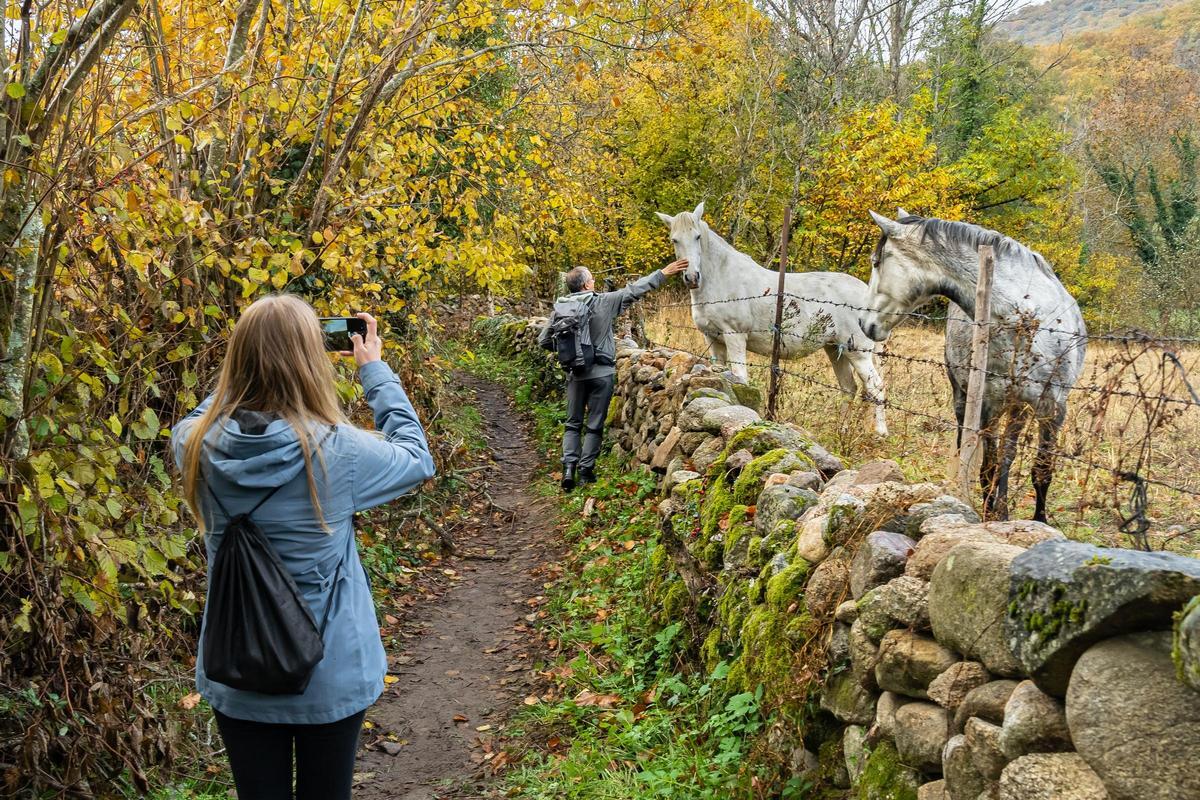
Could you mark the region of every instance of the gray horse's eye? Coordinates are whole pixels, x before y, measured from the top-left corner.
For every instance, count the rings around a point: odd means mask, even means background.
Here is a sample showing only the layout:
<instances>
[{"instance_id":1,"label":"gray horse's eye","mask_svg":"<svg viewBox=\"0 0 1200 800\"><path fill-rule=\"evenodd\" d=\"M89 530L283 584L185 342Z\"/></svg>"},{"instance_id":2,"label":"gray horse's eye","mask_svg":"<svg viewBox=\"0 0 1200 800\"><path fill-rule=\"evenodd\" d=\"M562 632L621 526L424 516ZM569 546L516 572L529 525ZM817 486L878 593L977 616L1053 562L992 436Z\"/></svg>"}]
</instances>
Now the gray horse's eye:
<instances>
[{"instance_id":1,"label":"gray horse's eye","mask_svg":"<svg viewBox=\"0 0 1200 800\"><path fill-rule=\"evenodd\" d=\"M678 244L678 239L674 237L673 236L671 240L674 244Z\"/></svg>"},{"instance_id":2,"label":"gray horse's eye","mask_svg":"<svg viewBox=\"0 0 1200 800\"><path fill-rule=\"evenodd\" d=\"M695 236L695 240L699 241L701 237L699 233L698 232Z\"/></svg>"}]
</instances>

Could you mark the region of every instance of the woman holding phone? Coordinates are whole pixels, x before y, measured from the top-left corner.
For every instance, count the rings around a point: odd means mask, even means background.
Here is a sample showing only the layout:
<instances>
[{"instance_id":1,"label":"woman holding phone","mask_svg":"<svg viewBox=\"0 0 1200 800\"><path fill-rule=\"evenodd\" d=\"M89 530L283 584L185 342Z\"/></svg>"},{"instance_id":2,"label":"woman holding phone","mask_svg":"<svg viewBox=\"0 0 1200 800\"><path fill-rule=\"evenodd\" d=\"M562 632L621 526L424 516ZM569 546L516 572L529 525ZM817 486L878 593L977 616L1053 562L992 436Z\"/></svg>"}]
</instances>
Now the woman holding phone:
<instances>
[{"instance_id":1,"label":"woman holding phone","mask_svg":"<svg viewBox=\"0 0 1200 800\"><path fill-rule=\"evenodd\" d=\"M230 516L250 512L318 621L324 617L324 652L302 694L264 694L232 688L206 676L202 646L196 660L196 688L213 708L241 800L292 800L309 800L341 800L350 796L358 739L365 712L383 691L386 661L369 586L357 552L352 515L410 492L434 474L433 461L420 422L396 375L381 358L382 343L371 315L358 314L367 332L349 337L364 393L373 412L376 432L350 425L338 401L332 362L325 350L323 330L314 309L298 297L277 293L257 300L244 311L231 334L215 391L173 429L172 444L186 501L204 533L210 568Z\"/></svg>"}]
</instances>

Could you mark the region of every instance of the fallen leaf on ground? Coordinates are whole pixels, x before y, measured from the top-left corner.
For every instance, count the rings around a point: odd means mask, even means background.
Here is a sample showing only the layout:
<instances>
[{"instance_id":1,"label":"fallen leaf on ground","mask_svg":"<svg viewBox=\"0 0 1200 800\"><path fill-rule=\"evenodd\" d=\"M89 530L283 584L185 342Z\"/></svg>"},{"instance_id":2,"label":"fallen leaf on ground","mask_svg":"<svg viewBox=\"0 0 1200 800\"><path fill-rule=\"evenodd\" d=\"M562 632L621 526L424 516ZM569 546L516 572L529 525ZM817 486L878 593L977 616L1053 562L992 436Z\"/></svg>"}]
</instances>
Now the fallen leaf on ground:
<instances>
[{"instance_id":1,"label":"fallen leaf on ground","mask_svg":"<svg viewBox=\"0 0 1200 800\"><path fill-rule=\"evenodd\" d=\"M621 700L620 696L593 693L589 690L583 690L572 699L577 705L584 706L592 706L602 708L611 708L617 705Z\"/></svg>"},{"instance_id":2,"label":"fallen leaf on ground","mask_svg":"<svg viewBox=\"0 0 1200 800\"><path fill-rule=\"evenodd\" d=\"M194 709L202 699L200 693L190 693L179 700L178 703L179 707L188 710Z\"/></svg>"}]
</instances>

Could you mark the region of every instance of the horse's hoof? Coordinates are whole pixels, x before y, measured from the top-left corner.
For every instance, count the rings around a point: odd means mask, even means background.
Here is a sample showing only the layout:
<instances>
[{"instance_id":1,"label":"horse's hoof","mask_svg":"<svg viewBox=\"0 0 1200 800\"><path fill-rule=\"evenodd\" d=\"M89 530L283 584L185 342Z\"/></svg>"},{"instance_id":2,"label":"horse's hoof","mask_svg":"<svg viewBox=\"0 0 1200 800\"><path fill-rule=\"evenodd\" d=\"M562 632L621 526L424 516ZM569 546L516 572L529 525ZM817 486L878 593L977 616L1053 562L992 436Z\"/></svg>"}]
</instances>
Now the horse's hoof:
<instances>
[{"instance_id":1,"label":"horse's hoof","mask_svg":"<svg viewBox=\"0 0 1200 800\"><path fill-rule=\"evenodd\" d=\"M744 385L749 383L748 377L741 377L730 371L726 371L720 376L734 383L742 384Z\"/></svg>"}]
</instances>

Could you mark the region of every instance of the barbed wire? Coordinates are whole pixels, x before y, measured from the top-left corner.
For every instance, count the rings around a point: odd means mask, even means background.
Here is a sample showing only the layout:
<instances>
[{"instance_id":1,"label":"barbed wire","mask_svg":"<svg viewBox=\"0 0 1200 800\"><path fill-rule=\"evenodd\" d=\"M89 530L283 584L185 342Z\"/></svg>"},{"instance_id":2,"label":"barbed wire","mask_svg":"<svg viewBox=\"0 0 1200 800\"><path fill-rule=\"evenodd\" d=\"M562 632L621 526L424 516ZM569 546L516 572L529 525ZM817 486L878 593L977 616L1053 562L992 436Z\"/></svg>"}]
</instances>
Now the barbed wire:
<instances>
[{"instance_id":1,"label":"barbed wire","mask_svg":"<svg viewBox=\"0 0 1200 800\"><path fill-rule=\"evenodd\" d=\"M1097 334L1083 333L1065 328L1037 325L1031 328L1033 333L1054 333L1088 341L1137 342L1163 342L1200 345L1200 336L1171 336L1142 331L1110 332ZM811 297L785 291L783 297L827 307L874 313L886 317L918 319L924 322L948 322L952 319L947 315L937 316L916 311L898 312L900 311L884 312L868 307L827 298ZM762 294L702 301L677 302L656 304L656 308L688 308L744 302L751 300L773 300L778 303L779 293L769 289ZM952 318L956 324L975 326L1013 327L1011 320L995 319L982 322L966 318Z\"/></svg>"},{"instance_id":2,"label":"barbed wire","mask_svg":"<svg viewBox=\"0 0 1200 800\"><path fill-rule=\"evenodd\" d=\"M1054 458L1072 462L1113 475L1118 480L1135 483L1135 493L1139 483L1154 485L1187 496L1200 498L1200 491L1181 486L1165 481L1140 475L1139 471L1116 468L1084 457L1078 453L1070 453L1056 448L1037 446L1016 442L1015 449L1035 455L1040 451ZM979 435L989 435L991 431L961 426L954 420L927 412L905 407L885 398L872 398L863 396L862 401L870 405L880 405L889 410L935 422L942 427L945 432L961 430ZM779 373L800 380L809 385L843 394L848 394L841 387L826 383L810 376L780 367ZM711 358L711 353L699 353L679 346L646 339L649 345L685 353L704 359ZM724 361L724 363L769 371L772 366L742 361ZM1135 503L1132 519L1145 516L1145 505L1139 510Z\"/></svg>"},{"instance_id":3,"label":"barbed wire","mask_svg":"<svg viewBox=\"0 0 1200 800\"><path fill-rule=\"evenodd\" d=\"M1186 372L1179 360L1175 359L1191 398L1175 396L1164 393L1152 395L1095 384L1070 384L1050 379L1036 381L1039 386L1143 400L1158 400L1165 403L1190 407L1200 407L1200 397L1186 380ZM844 352L866 353L884 359L943 368L950 366L971 370L975 368L968 362L957 363L897 353L877 348L854 347L851 343L831 343L827 346L835 346ZM668 323L659 323L669 330L676 331L698 332L713 337L735 334L745 335L774 333L774 327L737 331L722 331L714 333L706 333L694 327L675 325ZM987 376L1007 380L1017 380L1021 376L1011 373L985 369L981 371ZM808 339L805 335L785 331L780 334L782 339Z\"/></svg>"}]
</instances>

